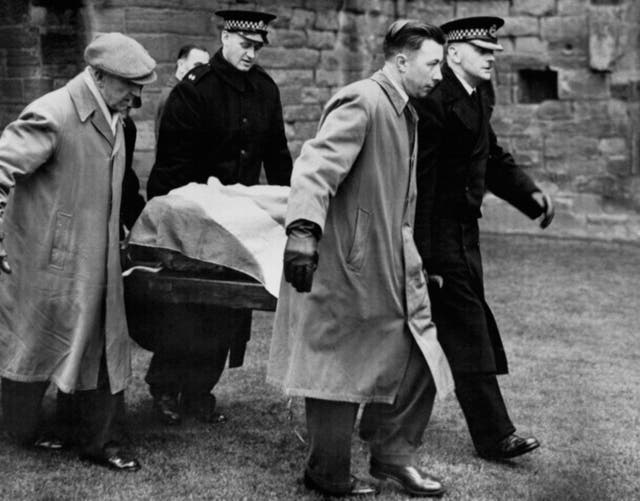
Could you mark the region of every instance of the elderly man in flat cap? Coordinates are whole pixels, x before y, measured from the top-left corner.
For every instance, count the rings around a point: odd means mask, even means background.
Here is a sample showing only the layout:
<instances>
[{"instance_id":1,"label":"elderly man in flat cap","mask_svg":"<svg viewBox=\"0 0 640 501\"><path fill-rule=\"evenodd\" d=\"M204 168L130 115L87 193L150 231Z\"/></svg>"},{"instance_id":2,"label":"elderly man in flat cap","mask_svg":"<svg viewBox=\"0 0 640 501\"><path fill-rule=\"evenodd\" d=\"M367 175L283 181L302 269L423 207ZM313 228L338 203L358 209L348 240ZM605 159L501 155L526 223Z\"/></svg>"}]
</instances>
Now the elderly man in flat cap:
<instances>
[{"instance_id":1,"label":"elderly man in flat cap","mask_svg":"<svg viewBox=\"0 0 640 501\"><path fill-rule=\"evenodd\" d=\"M494 100L491 78L495 60L494 51L501 51L495 32L505 23L498 17L473 17L452 21L441 26L447 37L446 62L442 70L443 80L426 98L413 101L419 117L418 196L415 230L416 243L429 273L443 276L443 287L431 290L434 320L438 329L438 338L450 362L456 385L456 393L476 449L481 458L506 459L530 452L540 445L535 438L516 435L502 396L496 375L507 373L507 361L495 319L485 299L477 220L481 215L480 207L486 190L505 200L531 218L539 218L542 229L550 224L554 214L551 200L499 145L490 123Z\"/></svg>"},{"instance_id":2,"label":"elderly man in flat cap","mask_svg":"<svg viewBox=\"0 0 640 501\"><path fill-rule=\"evenodd\" d=\"M115 427L123 407L123 392L131 376L130 345L124 311L119 248L120 207L125 163L125 142L121 114L138 101L143 85L155 81L155 62L137 41L116 32L97 37L84 51L88 67L64 87L47 94L28 105L16 120L7 126L0 138L0 296L0 374L2 378L2 406L6 429L19 443L40 449L60 449L65 443L43 430L40 420L40 404L50 382L66 393L74 393L80 412L81 458L119 470L138 470L140 463L118 444Z\"/></svg>"},{"instance_id":3,"label":"elderly man in flat cap","mask_svg":"<svg viewBox=\"0 0 640 501\"><path fill-rule=\"evenodd\" d=\"M267 41L268 23L276 17L266 13L238 10L225 10L216 13L225 20L221 36L222 47L214 55L208 64L195 67L175 87L167 99L160 123L155 163L150 174L147 191L149 199L191 182L205 183L210 176L215 176L224 184L258 185L262 167L270 184L289 185L292 163L284 131L282 109L278 87L267 73L255 63L258 53ZM163 305L161 315L152 313L157 320L156 348L146 377L159 419L169 425L179 424L183 414L191 415L204 422L216 423L226 418L216 408L216 399L211 392L221 375L228 357L230 367L241 366L251 327L251 311L189 304L171 305ZM180 339L180 349L176 349L175 339Z\"/></svg>"}]
</instances>

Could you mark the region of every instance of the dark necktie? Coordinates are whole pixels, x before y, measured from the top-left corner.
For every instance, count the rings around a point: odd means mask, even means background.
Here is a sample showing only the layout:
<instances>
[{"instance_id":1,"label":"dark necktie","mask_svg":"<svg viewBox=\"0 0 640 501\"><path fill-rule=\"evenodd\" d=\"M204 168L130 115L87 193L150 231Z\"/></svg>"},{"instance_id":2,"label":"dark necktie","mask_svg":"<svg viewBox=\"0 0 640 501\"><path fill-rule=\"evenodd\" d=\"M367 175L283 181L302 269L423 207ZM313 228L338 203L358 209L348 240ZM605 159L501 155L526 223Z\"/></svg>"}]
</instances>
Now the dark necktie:
<instances>
[{"instance_id":1,"label":"dark necktie","mask_svg":"<svg viewBox=\"0 0 640 501\"><path fill-rule=\"evenodd\" d=\"M404 108L404 114L407 124L409 136L409 148L410 156L413 151L415 138L415 123L408 104Z\"/></svg>"},{"instance_id":2,"label":"dark necktie","mask_svg":"<svg viewBox=\"0 0 640 501\"><path fill-rule=\"evenodd\" d=\"M472 100L473 105L476 110L481 111L480 99L478 91L475 89L471 92L470 96L471 102Z\"/></svg>"}]
</instances>

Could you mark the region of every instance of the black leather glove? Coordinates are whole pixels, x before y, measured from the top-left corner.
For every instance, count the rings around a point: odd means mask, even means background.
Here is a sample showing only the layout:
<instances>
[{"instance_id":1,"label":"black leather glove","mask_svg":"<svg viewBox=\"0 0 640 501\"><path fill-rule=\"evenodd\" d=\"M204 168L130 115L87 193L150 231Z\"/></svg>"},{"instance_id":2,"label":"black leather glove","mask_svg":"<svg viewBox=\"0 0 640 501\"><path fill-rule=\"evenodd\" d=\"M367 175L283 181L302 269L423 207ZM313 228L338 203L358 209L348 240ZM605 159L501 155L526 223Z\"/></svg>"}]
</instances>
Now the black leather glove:
<instances>
[{"instance_id":1,"label":"black leather glove","mask_svg":"<svg viewBox=\"0 0 640 501\"><path fill-rule=\"evenodd\" d=\"M318 238L313 230L313 226L318 226L313 223L303 220L293 221L287 229L288 237L284 253L284 272L285 280L290 283L299 292L310 292L312 287L313 275L317 267L319 256L318 257L317 246Z\"/></svg>"},{"instance_id":2,"label":"black leather glove","mask_svg":"<svg viewBox=\"0 0 640 501\"><path fill-rule=\"evenodd\" d=\"M535 192L531 195L538 204L539 204L543 211L543 214L540 220L540 227L543 229L549 226L553 219L555 214L555 210L550 196L545 193L541 192Z\"/></svg>"}]
</instances>

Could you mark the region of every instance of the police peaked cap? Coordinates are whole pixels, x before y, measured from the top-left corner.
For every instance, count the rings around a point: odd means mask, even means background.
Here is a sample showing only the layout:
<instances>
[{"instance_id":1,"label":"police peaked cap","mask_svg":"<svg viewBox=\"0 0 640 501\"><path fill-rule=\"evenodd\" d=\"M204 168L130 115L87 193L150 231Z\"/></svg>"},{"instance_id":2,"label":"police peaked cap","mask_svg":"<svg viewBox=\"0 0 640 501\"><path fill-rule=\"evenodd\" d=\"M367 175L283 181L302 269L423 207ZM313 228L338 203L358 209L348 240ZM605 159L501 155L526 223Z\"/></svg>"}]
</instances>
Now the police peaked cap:
<instances>
[{"instance_id":1,"label":"police peaked cap","mask_svg":"<svg viewBox=\"0 0 640 501\"><path fill-rule=\"evenodd\" d=\"M440 27L444 32L447 37L447 42L451 43L456 42L467 42L482 48L501 52L503 48L498 42L496 31L504 25L504 20L498 17L482 16L456 19L446 23Z\"/></svg>"},{"instance_id":2,"label":"police peaked cap","mask_svg":"<svg viewBox=\"0 0 640 501\"><path fill-rule=\"evenodd\" d=\"M248 39L254 42L268 44L267 33L268 35L268 23L274 20L276 16L272 14L263 12L240 10L221 10L214 13L224 19L224 24L223 29L230 32L235 32Z\"/></svg>"}]
</instances>

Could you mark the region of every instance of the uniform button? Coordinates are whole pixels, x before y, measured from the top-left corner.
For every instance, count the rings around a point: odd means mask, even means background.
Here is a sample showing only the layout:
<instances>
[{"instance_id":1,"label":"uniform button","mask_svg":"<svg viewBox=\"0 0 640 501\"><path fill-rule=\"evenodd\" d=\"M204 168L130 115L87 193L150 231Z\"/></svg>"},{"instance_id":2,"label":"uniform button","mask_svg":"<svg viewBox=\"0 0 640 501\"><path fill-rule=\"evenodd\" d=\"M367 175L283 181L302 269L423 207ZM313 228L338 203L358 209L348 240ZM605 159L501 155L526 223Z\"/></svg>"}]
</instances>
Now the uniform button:
<instances>
[{"instance_id":1,"label":"uniform button","mask_svg":"<svg viewBox=\"0 0 640 501\"><path fill-rule=\"evenodd\" d=\"M245 124L249 123L248 122L248 119L245 117L242 118L242 123Z\"/></svg>"},{"instance_id":2,"label":"uniform button","mask_svg":"<svg viewBox=\"0 0 640 501\"><path fill-rule=\"evenodd\" d=\"M467 186L465 186L465 192L469 192L470 190L471 189Z\"/></svg>"},{"instance_id":3,"label":"uniform button","mask_svg":"<svg viewBox=\"0 0 640 501\"><path fill-rule=\"evenodd\" d=\"M240 151L241 156L245 156L247 155L247 151L243 149L241 150Z\"/></svg>"}]
</instances>

